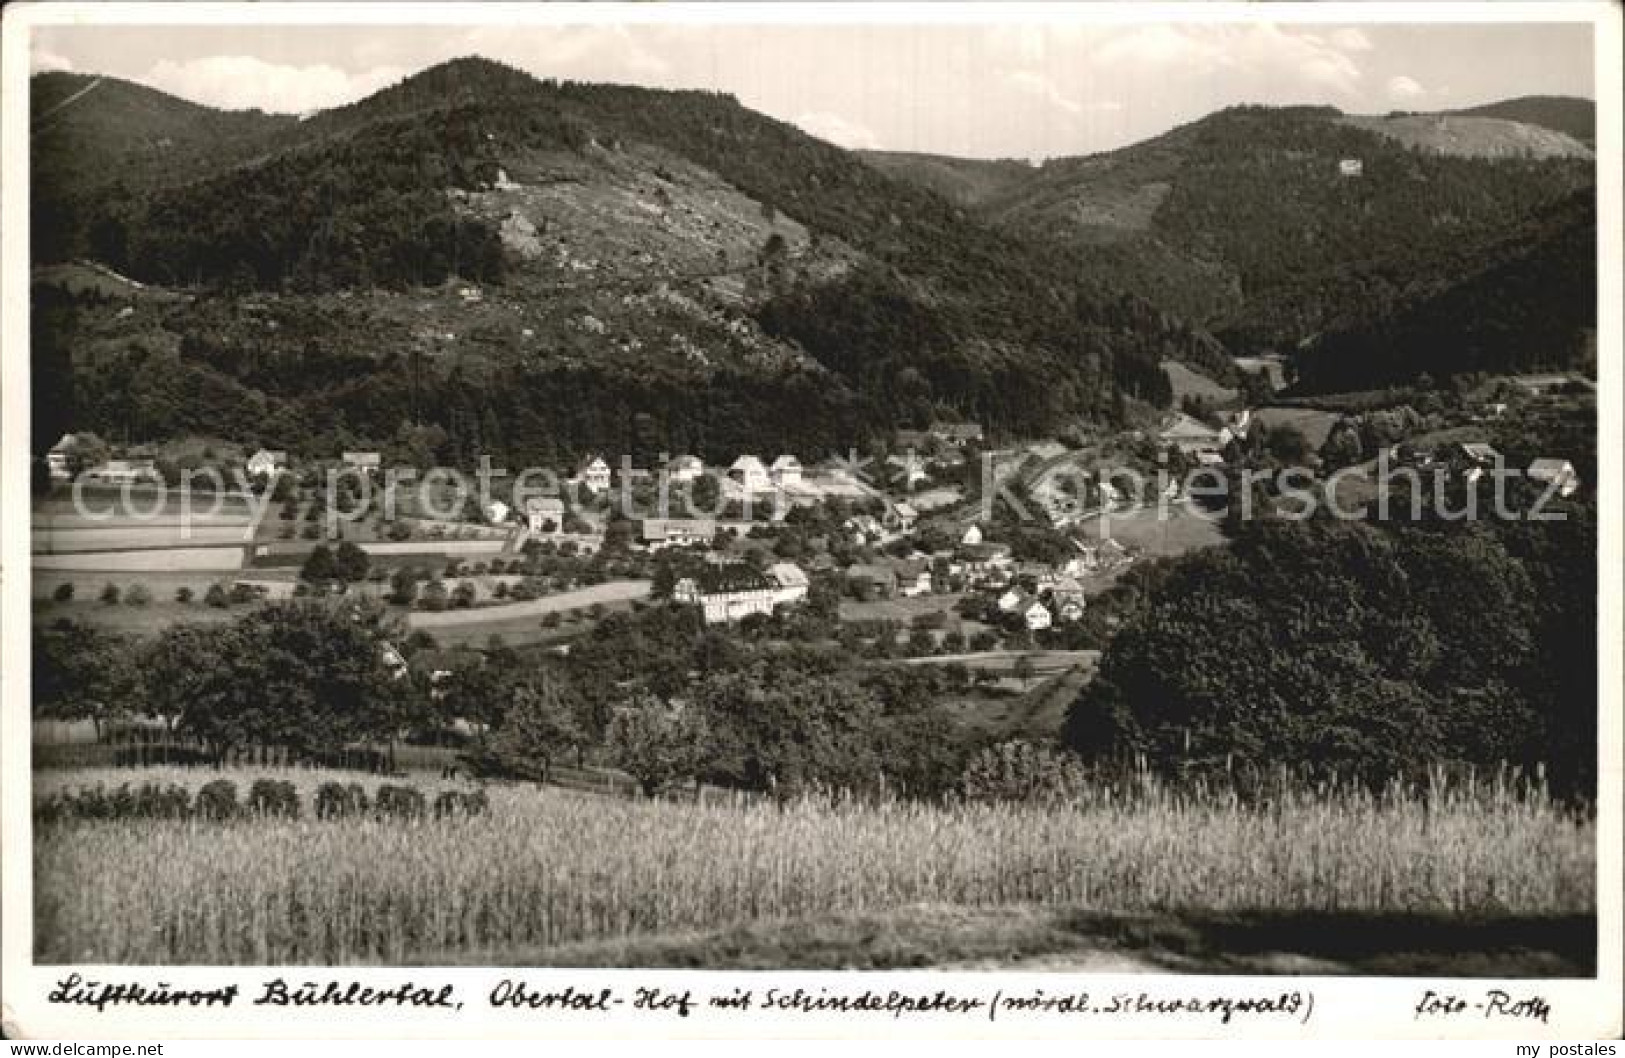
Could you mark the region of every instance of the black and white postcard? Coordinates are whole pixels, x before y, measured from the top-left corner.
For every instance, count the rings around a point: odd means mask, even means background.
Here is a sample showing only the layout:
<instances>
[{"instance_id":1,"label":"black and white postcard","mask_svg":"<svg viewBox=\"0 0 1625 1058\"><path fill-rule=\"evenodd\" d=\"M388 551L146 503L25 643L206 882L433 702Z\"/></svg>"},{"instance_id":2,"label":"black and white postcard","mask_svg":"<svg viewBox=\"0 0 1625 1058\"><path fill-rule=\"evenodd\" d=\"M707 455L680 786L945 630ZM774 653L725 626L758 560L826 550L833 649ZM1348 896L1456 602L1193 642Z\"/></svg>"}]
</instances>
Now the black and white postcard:
<instances>
[{"instance_id":1,"label":"black and white postcard","mask_svg":"<svg viewBox=\"0 0 1625 1058\"><path fill-rule=\"evenodd\" d=\"M1621 574L1620 9L1616 4L401 5L13 4L4 33L4 1012L11 1037L741 1035L1613 1038L1621 1031Z\"/></svg>"}]
</instances>

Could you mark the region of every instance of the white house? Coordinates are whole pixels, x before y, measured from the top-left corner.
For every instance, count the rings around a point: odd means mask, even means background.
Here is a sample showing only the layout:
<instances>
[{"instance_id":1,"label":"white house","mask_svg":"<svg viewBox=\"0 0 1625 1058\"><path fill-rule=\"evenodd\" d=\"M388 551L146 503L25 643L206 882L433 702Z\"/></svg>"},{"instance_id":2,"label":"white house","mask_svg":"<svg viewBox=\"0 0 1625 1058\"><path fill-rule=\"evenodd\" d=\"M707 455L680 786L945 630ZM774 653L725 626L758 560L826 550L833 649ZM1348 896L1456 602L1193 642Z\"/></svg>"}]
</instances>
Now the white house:
<instances>
[{"instance_id":1,"label":"white house","mask_svg":"<svg viewBox=\"0 0 1625 1058\"><path fill-rule=\"evenodd\" d=\"M740 455L729 468L729 475L747 492L769 491L773 487L771 475L760 459L753 455Z\"/></svg>"},{"instance_id":2,"label":"white house","mask_svg":"<svg viewBox=\"0 0 1625 1058\"><path fill-rule=\"evenodd\" d=\"M1340 175L1344 177L1360 177L1363 173L1363 160L1356 158L1342 158L1338 163Z\"/></svg>"},{"instance_id":3,"label":"white house","mask_svg":"<svg viewBox=\"0 0 1625 1058\"><path fill-rule=\"evenodd\" d=\"M500 500L492 500L484 509L485 517L490 524L498 525L506 522L512 510L508 504Z\"/></svg>"},{"instance_id":4,"label":"white house","mask_svg":"<svg viewBox=\"0 0 1625 1058\"><path fill-rule=\"evenodd\" d=\"M409 670L409 665L405 658L394 645L386 641L381 646L380 654L382 663L390 672L392 678L397 680L406 676Z\"/></svg>"},{"instance_id":5,"label":"white house","mask_svg":"<svg viewBox=\"0 0 1625 1058\"><path fill-rule=\"evenodd\" d=\"M923 459L912 452L901 455L888 456L887 463L896 469L895 475L903 487L911 489L925 481L928 476Z\"/></svg>"},{"instance_id":6,"label":"white house","mask_svg":"<svg viewBox=\"0 0 1625 1058\"><path fill-rule=\"evenodd\" d=\"M854 543L861 544L885 542L888 535L882 523L872 515L862 514L849 517L844 524Z\"/></svg>"},{"instance_id":7,"label":"white house","mask_svg":"<svg viewBox=\"0 0 1625 1058\"><path fill-rule=\"evenodd\" d=\"M604 492L610 488L611 480L611 470L606 461L600 456L595 456L579 470L578 478L589 492L596 494Z\"/></svg>"},{"instance_id":8,"label":"white house","mask_svg":"<svg viewBox=\"0 0 1625 1058\"><path fill-rule=\"evenodd\" d=\"M1003 612L1013 612L1027 600L1026 594L1018 589L1011 586L997 600L998 608Z\"/></svg>"},{"instance_id":9,"label":"white house","mask_svg":"<svg viewBox=\"0 0 1625 1058\"><path fill-rule=\"evenodd\" d=\"M526 501L525 509L529 530L532 534L557 533L562 531L565 509L563 501L560 497L532 497Z\"/></svg>"},{"instance_id":10,"label":"white house","mask_svg":"<svg viewBox=\"0 0 1625 1058\"><path fill-rule=\"evenodd\" d=\"M962 535L960 543L966 546L974 546L983 543L983 535L979 526L975 524L971 524Z\"/></svg>"},{"instance_id":11,"label":"white house","mask_svg":"<svg viewBox=\"0 0 1625 1058\"><path fill-rule=\"evenodd\" d=\"M286 468L287 462L286 452L282 450L272 450L261 448L254 453L246 462L246 471L251 476L270 476Z\"/></svg>"},{"instance_id":12,"label":"white house","mask_svg":"<svg viewBox=\"0 0 1625 1058\"><path fill-rule=\"evenodd\" d=\"M46 460L51 478L55 480L66 480L72 476L69 466L69 457L78 446L78 438L72 433L62 435L59 440L47 453Z\"/></svg>"},{"instance_id":13,"label":"white house","mask_svg":"<svg viewBox=\"0 0 1625 1058\"><path fill-rule=\"evenodd\" d=\"M1052 624L1052 616L1048 608L1041 602L1034 598L1029 597L1023 601L1018 610L1029 630L1040 630L1049 628Z\"/></svg>"},{"instance_id":14,"label":"white house","mask_svg":"<svg viewBox=\"0 0 1625 1058\"><path fill-rule=\"evenodd\" d=\"M802 479L802 465L795 456L787 454L780 454L771 466L770 471L771 478L775 485L781 488L800 486Z\"/></svg>"},{"instance_id":15,"label":"white house","mask_svg":"<svg viewBox=\"0 0 1625 1058\"><path fill-rule=\"evenodd\" d=\"M1577 491L1581 484L1578 474L1570 461L1551 458L1541 458L1533 461L1528 468L1527 475L1532 480L1557 486L1560 495L1567 497Z\"/></svg>"},{"instance_id":16,"label":"white house","mask_svg":"<svg viewBox=\"0 0 1625 1058\"><path fill-rule=\"evenodd\" d=\"M775 598L776 605L794 604L803 600L807 597L810 582L805 572L798 566L792 563L782 562L770 565L767 572L770 580L776 585Z\"/></svg>"},{"instance_id":17,"label":"white house","mask_svg":"<svg viewBox=\"0 0 1625 1058\"><path fill-rule=\"evenodd\" d=\"M645 519L640 524L640 539L651 552L666 548L709 544L716 538L717 522L713 519Z\"/></svg>"},{"instance_id":18,"label":"white house","mask_svg":"<svg viewBox=\"0 0 1625 1058\"><path fill-rule=\"evenodd\" d=\"M669 480L673 482L687 483L696 480L704 473L704 464L698 457L691 455L682 455L672 460L668 465Z\"/></svg>"},{"instance_id":19,"label":"white house","mask_svg":"<svg viewBox=\"0 0 1625 1058\"><path fill-rule=\"evenodd\" d=\"M777 605L793 603L805 598L808 585L806 575L791 563L777 563L765 574L741 563L707 566L698 577L684 577L674 587L673 598L680 603L701 606L707 624L730 623L755 614L771 615Z\"/></svg>"},{"instance_id":20,"label":"white house","mask_svg":"<svg viewBox=\"0 0 1625 1058\"><path fill-rule=\"evenodd\" d=\"M347 451L342 453L341 460L346 467L357 470L375 471L381 468L381 454L376 451Z\"/></svg>"},{"instance_id":21,"label":"white house","mask_svg":"<svg viewBox=\"0 0 1625 1058\"><path fill-rule=\"evenodd\" d=\"M901 502L887 507L886 514L886 522L889 527L903 533L912 531L918 518L918 512L913 506L905 502Z\"/></svg>"}]
</instances>

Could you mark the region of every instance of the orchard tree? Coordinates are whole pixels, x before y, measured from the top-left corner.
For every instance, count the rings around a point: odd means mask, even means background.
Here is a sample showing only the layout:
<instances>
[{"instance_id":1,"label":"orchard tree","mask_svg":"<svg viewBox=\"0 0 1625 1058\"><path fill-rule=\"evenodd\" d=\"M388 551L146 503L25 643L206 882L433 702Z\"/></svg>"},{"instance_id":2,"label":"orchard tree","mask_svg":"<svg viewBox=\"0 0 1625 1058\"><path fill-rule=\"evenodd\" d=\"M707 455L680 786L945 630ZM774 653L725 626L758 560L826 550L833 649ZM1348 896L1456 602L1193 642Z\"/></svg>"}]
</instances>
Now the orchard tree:
<instances>
[{"instance_id":1,"label":"orchard tree","mask_svg":"<svg viewBox=\"0 0 1625 1058\"><path fill-rule=\"evenodd\" d=\"M357 583L366 579L370 570L370 560L366 552L353 542L345 541L338 545L332 557L332 567L336 578L352 583Z\"/></svg>"},{"instance_id":2,"label":"orchard tree","mask_svg":"<svg viewBox=\"0 0 1625 1058\"><path fill-rule=\"evenodd\" d=\"M672 705L650 696L646 696L616 711L609 725L608 745L611 761L636 779L643 794L652 797L668 785L693 777L701 765L705 754L706 730L703 718L690 707Z\"/></svg>"},{"instance_id":3,"label":"orchard tree","mask_svg":"<svg viewBox=\"0 0 1625 1058\"><path fill-rule=\"evenodd\" d=\"M32 704L36 718L65 721L91 720L99 741L106 722L143 709L146 685L133 643L127 638L63 618L47 628L34 628L32 646Z\"/></svg>"}]
</instances>

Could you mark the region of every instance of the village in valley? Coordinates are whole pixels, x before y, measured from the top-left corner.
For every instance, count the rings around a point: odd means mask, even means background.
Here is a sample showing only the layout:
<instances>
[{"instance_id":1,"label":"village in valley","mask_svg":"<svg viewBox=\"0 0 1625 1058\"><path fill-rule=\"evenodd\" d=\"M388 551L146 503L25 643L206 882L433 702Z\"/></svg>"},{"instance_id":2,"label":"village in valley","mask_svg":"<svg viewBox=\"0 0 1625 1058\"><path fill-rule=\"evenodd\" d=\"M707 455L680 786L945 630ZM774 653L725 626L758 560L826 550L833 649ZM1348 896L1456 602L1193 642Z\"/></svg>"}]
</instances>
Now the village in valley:
<instances>
[{"instance_id":1,"label":"village in valley","mask_svg":"<svg viewBox=\"0 0 1625 1058\"><path fill-rule=\"evenodd\" d=\"M657 89L469 55L426 65L414 49L371 95L306 114L215 108L118 75L49 69L31 77L29 623L35 960L53 963L614 966L759 969L1120 968L1181 972L1496 973L1582 978L1596 970L1598 570L1603 527L1598 333L1595 104L1587 97L1518 95L1465 112L1334 108L1304 85L1298 102L1227 102L1184 124L1161 112L1123 146L1066 141L1010 159L847 147L707 82ZM1300 41L1366 63L1379 48L1352 31ZM927 51L961 30L865 37ZM1001 126L1036 105L1026 92L989 107ZM1449 43L1453 28L1405 25L1394 38ZM1034 25L1081 70L1095 53ZM966 47L1003 46L976 26Z\"/></svg>"},{"instance_id":2,"label":"village in valley","mask_svg":"<svg viewBox=\"0 0 1625 1058\"><path fill-rule=\"evenodd\" d=\"M753 628L812 608L826 619L823 635L863 646L870 656L969 662L991 682L1026 689L1035 671L1054 676L1091 665L1104 626L1084 618L1138 557L1162 558L1223 542L1226 472L1293 463L1351 479L1357 505L1369 501L1380 456L1390 468L1445 469L1470 485L1506 460L1486 439L1509 415L1563 408L1566 394L1591 392L1583 378L1555 375L1502 379L1470 395L1432 396L1434 411L1373 428L1371 416L1281 404L1252 408L1199 395L1146 428L1009 447L993 446L978 424L942 422L896 432L889 446L805 464L794 454L743 454L722 467L685 454L646 468L589 455L535 496L504 474L474 488L474 470L433 490L409 470L397 482L379 450L344 451L332 459L214 442L195 445L182 464L135 449L117 455L95 435L65 435L45 456L51 489L34 514L34 593L42 620L74 615L118 629L152 632L176 621L220 617L265 601L344 594L375 598L397 612L416 643L466 648L465 665L491 644L562 649L609 613L668 603L697 607L707 624ZM1583 485L1570 461L1537 455L1522 473L1567 498ZM1181 491L1194 479L1218 484L1220 503L1206 507ZM183 469L189 480L219 480L221 492L188 492L179 481ZM328 479L338 484L336 511L325 509ZM404 666L407 652L391 643L388 655ZM984 501L984 487L1017 499ZM137 497L118 510L114 495Z\"/></svg>"}]
</instances>

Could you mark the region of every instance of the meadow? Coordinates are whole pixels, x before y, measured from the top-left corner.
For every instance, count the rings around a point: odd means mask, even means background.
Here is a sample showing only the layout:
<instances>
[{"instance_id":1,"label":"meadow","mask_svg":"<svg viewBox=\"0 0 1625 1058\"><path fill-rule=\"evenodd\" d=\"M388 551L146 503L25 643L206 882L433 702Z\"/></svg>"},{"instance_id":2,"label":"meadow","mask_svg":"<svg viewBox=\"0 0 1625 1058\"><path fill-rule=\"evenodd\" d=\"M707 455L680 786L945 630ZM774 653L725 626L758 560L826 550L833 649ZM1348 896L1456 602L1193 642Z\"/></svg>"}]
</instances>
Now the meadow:
<instances>
[{"instance_id":1,"label":"meadow","mask_svg":"<svg viewBox=\"0 0 1625 1058\"><path fill-rule=\"evenodd\" d=\"M731 796L646 801L522 785L492 785L490 814L470 819L425 821L315 820L60 822L35 826L35 953L40 962L241 964L579 961L581 945L628 944L841 916L908 914L921 907L946 907L967 915L1003 909L1110 913L1383 914L1465 917L1578 915L1594 911L1595 824L1526 789L1501 783L1390 790L1382 794L1288 784L1252 806L1228 793L1174 790L1145 779L1062 804L927 804L810 798L783 804ZM36 791L151 781L199 786L216 772L153 768L140 770L46 770L36 775ZM352 773L240 770L229 775L243 787L259 774L292 779L306 797L323 779L357 780ZM662 956L689 965L708 961L691 953Z\"/></svg>"}]
</instances>

